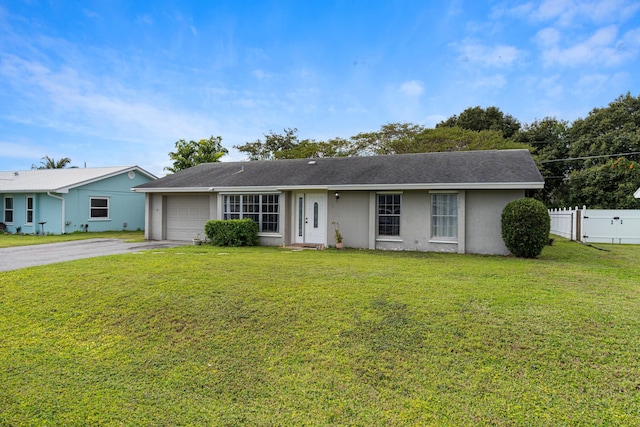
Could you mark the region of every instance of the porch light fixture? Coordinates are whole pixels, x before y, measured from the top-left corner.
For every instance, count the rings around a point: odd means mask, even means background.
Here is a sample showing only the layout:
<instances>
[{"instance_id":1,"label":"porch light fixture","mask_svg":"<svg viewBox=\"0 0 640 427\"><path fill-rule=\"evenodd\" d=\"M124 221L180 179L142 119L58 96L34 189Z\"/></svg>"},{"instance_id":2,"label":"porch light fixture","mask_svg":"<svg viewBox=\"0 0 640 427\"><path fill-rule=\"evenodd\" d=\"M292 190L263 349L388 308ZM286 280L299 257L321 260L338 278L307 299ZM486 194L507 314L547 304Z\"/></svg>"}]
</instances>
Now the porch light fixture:
<instances>
[{"instance_id":1,"label":"porch light fixture","mask_svg":"<svg viewBox=\"0 0 640 427\"><path fill-rule=\"evenodd\" d=\"M340 196L339 192L335 192L335 197L337 201L340 197Z\"/></svg>"}]
</instances>

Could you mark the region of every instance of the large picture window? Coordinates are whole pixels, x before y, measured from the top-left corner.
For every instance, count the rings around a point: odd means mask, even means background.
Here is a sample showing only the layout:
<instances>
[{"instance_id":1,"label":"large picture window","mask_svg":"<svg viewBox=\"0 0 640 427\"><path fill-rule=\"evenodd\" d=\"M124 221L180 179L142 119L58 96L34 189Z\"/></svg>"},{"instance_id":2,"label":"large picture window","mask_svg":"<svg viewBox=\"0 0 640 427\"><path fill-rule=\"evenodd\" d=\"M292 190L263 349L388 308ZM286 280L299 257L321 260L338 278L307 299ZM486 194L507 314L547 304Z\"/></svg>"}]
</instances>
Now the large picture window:
<instances>
[{"instance_id":1,"label":"large picture window","mask_svg":"<svg viewBox=\"0 0 640 427\"><path fill-rule=\"evenodd\" d=\"M233 195L223 195L223 219L240 219L249 218L255 221L258 225L261 232L279 232L279 194L245 194L237 195Z\"/></svg>"},{"instance_id":2,"label":"large picture window","mask_svg":"<svg viewBox=\"0 0 640 427\"><path fill-rule=\"evenodd\" d=\"M14 201L13 197L5 197L4 200L4 222L9 224L13 223L14 219Z\"/></svg>"},{"instance_id":3,"label":"large picture window","mask_svg":"<svg viewBox=\"0 0 640 427\"><path fill-rule=\"evenodd\" d=\"M457 238L457 226L458 222L457 201L457 194L432 194L431 225L432 223L432 238L454 239Z\"/></svg>"},{"instance_id":4,"label":"large picture window","mask_svg":"<svg viewBox=\"0 0 640 427\"><path fill-rule=\"evenodd\" d=\"M378 194L378 236L400 236L400 224L401 202L401 194Z\"/></svg>"},{"instance_id":5,"label":"large picture window","mask_svg":"<svg viewBox=\"0 0 640 427\"><path fill-rule=\"evenodd\" d=\"M90 197L90 219L109 219L109 198L105 197Z\"/></svg>"}]
</instances>

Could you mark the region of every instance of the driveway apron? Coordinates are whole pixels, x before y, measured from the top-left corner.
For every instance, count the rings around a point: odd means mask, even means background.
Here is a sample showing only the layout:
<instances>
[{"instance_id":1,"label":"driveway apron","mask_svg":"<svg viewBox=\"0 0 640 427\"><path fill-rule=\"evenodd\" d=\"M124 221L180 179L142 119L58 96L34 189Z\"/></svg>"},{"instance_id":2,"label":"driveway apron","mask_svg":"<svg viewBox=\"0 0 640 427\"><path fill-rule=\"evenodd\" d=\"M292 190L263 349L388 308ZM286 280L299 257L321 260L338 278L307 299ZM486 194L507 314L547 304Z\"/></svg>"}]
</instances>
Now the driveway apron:
<instances>
[{"instance_id":1,"label":"driveway apron","mask_svg":"<svg viewBox=\"0 0 640 427\"><path fill-rule=\"evenodd\" d=\"M184 246L188 242L167 241L127 242L121 239L111 239L97 238L92 239L37 245L0 248L0 271L8 271L22 268L88 258L156 249Z\"/></svg>"}]
</instances>

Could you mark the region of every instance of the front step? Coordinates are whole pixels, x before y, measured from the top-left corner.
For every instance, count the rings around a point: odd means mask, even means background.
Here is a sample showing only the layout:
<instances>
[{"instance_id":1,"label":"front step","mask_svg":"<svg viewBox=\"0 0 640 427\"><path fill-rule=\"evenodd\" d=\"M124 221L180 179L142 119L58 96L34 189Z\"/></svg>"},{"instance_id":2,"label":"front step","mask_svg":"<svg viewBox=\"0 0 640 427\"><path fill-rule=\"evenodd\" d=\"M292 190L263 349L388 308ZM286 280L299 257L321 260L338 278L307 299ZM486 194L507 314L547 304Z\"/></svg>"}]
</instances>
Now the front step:
<instances>
[{"instance_id":1,"label":"front step","mask_svg":"<svg viewBox=\"0 0 640 427\"><path fill-rule=\"evenodd\" d=\"M303 244L299 243L294 243L296 244L292 244L288 247L295 249L300 249L319 250L323 250L327 248L324 244L320 244L304 243Z\"/></svg>"}]
</instances>

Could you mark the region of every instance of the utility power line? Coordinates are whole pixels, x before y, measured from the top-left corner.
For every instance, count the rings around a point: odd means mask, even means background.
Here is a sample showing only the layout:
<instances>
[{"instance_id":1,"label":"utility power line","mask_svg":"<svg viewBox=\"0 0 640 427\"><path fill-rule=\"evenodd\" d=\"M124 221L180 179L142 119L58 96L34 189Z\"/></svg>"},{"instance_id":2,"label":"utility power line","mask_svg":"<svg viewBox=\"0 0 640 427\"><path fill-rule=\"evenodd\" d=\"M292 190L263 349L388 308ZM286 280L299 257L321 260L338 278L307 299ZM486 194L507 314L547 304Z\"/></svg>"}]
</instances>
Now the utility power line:
<instances>
[{"instance_id":1,"label":"utility power line","mask_svg":"<svg viewBox=\"0 0 640 427\"><path fill-rule=\"evenodd\" d=\"M537 162L541 164L546 163L566 161L581 160L598 158L615 157L621 157L640 154L640 152L631 152L629 153L623 153L606 155L590 156L561 159L545 160L544 160Z\"/></svg>"}]
</instances>

